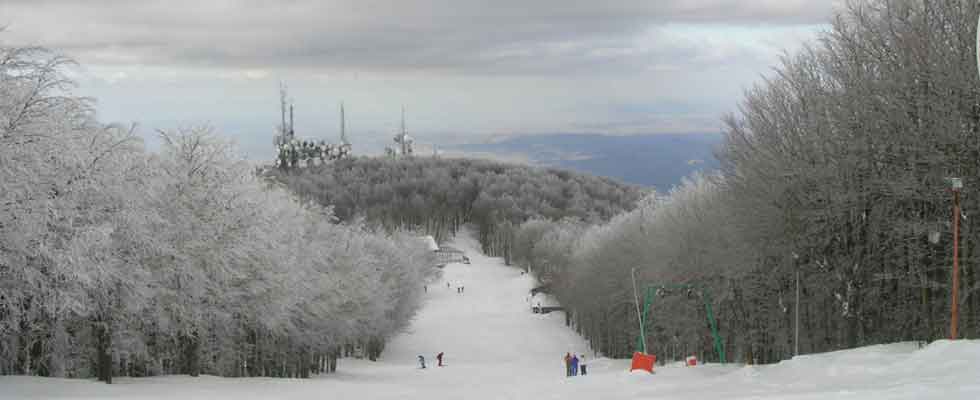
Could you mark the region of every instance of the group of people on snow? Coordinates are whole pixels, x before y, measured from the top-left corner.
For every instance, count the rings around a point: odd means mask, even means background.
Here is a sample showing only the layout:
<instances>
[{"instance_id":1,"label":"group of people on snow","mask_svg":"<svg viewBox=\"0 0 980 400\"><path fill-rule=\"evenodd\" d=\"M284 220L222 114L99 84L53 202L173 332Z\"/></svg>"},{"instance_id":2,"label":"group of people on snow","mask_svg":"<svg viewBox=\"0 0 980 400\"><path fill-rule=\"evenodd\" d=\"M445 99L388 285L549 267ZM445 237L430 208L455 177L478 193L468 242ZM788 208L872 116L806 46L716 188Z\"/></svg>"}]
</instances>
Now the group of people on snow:
<instances>
[{"instance_id":1,"label":"group of people on snow","mask_svg":"<svg viewBox=\"0 0 980 400\"><path fill-rule=\"evenodd\" d=\"M443 361L444 352L441 352L436 355L437 363L437 365L440 367L444 366ZM425 363L425 359L423 355L418 355L418 360L420 367L420 369L425 369L426 367Z\"/></svg>"},{"instance_id":2,"label":"group of people on snow","mask_svg":"<svg viewBox=\"0 0 980 400\"><path fill-rule=\"evenodd\" d=\"M576 376L580 374L583 375L587 375L587 365L584 354L579 356L570 353L566 353L564 360L566 372L566 377Z\"/></svg>"},{"instance_id":3,"label":"group of people on snow","mask_svg":"<svg viewBox=\"0 0 980 400\"><path fill-rule=\"evenodd\" d=\"M459 295L460 294L464 293L464 286L460 285L456 287L456 290ZM451 288L452 287L450 282L447 281L446 284L447 288Z\"/></svg>"}]
</instances>

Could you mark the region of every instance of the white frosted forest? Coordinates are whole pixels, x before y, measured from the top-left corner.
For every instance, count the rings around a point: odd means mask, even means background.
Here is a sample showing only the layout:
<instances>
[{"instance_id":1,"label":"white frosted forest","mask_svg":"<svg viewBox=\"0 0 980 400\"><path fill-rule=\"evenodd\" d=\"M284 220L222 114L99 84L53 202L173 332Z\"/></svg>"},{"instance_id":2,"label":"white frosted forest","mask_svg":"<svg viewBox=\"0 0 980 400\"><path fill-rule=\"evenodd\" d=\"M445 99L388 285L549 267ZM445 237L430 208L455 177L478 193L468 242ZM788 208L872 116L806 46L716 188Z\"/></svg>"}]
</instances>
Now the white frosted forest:
<instances>
[{"instance_id":1,"label":"white frosted forest","mask_svg":"<svg viewBox=\"0 0 980 400\"><path fill-rule=\"evenodd\" d=\"M206 127L159 132L164 144L158 152L147 152L131 127L98 123L93 100L72 95L73 82L64 75L72 62L46 49L0 47L0 338L0 374L15 374L110 379L114 376L211 373L226 376L269 376L298 377L333 369L345 346L362 348L374 359L380 353L384 339L405 327L421 303L419 288L437 273L431 253L416 235L398 231L379 232L357 223L335 224L330 208L301 202L287 190L262 179L235 153L233 147Z\"/></svg>"},{"instance_id":2,"label":"white frosted forest","mask_svg":"<svg viewBox=\"0 0 980 400\"><path fill-rule=\"evenodd\" d=\"M928 399L965 400L980 397L979 369L975 360L980 359L980 341L939 341L925 345L913 341L798 357L774 365L712 364L688 367L677 361L656 367L655 374L628 372L629 360L612 360L593 353L585 340L564 325L563 313L533 314L527 292L537 284L532 277L504 264L502 259L479 255L479 244L465 236L453 244L468 253L472 264L450 263L441 279L430 284L423 296L423 307L405 332L393 338L377 362L350 358L340 359L338 372L305 379L190 377L183 375L148 378L119 378L110 386L87 380L12 376L0 377L0 399L274 399L336 398L341 399L626 399L646 398L669 399L833 399L837 398L880 399ZM588 375L565 378L562 357L567 351L585 355ZM438 367L435 355L443 351L445 367ZM427 369L419 369L417 355L425 356ZM464 286L462 295L455 289Z\"/></svg>"}]
</instances>

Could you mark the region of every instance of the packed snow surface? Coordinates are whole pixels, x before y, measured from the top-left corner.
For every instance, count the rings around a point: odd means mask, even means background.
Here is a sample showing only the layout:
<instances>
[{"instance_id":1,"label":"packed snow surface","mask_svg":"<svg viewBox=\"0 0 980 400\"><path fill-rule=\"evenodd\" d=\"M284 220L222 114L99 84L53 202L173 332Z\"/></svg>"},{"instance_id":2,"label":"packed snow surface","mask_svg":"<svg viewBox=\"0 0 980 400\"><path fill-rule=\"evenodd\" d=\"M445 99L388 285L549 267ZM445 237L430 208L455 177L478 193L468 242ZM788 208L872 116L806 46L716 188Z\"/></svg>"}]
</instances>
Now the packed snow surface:
<instances>
[{"instance_id":1,"label":"packed snow surface","mask_svg":"<svg viewBox=\"0 0 980 400\"><path fill-rule=\"evenodd\" d=\"M87 380L24 377L0 377L0 399L388 399L839 399L919 399L968 400L980 399L980 341L939 341L921 348L909 342L799 357L771 366L717 365L686 367L676 364L658 368L655 375L627 372L628 361L595 358L584 341L564 325L564 313L531 314L528 294L533 279L493 258L480 256L477 243L463 236L453 245L466 251L473 264L448 264L442 281L428 287L427 302L408 332L392 339L379 362L341 359L338 373L310 379L234 378L172 376L152 378L118 378L112 386ZM562 358L567 351L586 355L590 375L565 378ZM444 351L446 367L436 367L435 354ZM425 356L428 369L418 369L417 355Z\"/></svg>"}]
</instances>

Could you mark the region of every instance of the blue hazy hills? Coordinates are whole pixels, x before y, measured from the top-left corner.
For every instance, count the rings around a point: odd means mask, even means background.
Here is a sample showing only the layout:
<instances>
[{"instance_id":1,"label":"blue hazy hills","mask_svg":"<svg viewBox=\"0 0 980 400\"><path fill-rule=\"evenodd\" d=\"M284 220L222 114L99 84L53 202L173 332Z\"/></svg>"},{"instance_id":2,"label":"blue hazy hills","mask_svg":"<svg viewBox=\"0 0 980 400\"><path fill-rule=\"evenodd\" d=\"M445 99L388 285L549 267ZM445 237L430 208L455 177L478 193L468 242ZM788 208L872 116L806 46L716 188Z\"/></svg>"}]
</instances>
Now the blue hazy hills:
<instances>
[{"instance_id":1,"label":"blue hazy hills","mask_svg":"<svg viewBox=\"0 0 980 400\"><path fill-rule=\"evenodd\" d=\"M605 176L629 183L656 188L658 192L664 193L694 171L714 170L720 166L713 153L723 140L720 134L693 134L661 134L618 136L595 134L556 134L528 135L508 137L489 143L455 145L454 149L462 152L498 156L502 158L516 157L536 165L564 168L600 176Z\"/></svg>"}]
</instances>

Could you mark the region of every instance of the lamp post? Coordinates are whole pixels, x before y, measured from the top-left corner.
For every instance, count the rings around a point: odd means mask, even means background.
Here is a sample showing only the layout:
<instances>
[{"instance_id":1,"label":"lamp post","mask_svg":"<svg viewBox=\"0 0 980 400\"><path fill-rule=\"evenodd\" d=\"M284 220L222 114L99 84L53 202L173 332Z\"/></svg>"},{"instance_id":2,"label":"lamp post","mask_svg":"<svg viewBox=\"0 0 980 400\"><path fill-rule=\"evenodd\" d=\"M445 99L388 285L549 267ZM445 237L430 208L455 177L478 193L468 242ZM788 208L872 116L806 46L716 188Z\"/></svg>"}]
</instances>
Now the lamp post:
<instances>
[{"instance_id":1,"label":"lamp post","mask_svg":"<svg viewBox=\"0 0 980 400\"><path fill-rule=\"evenodd\" d=\"M800 314L799 310L800 298L800 279L799 256L795 251L791 253L795 272L795 305L794 340L794 356L799 356L799 326ZM797 240L798 232L796 228L796 224L794 212L796 207L801 204L796 196L791 196L792 203L788 203L787 207L788 215L788 219L790 223L790 230L792 237L791 245L795 248L797 247ZM783 173L783 178L793 179L792 185L798 185L796 179L798 175L794 172Z\"/></svg>"},{"instance_id":2,"label":"lamp post","mask_svg":"<svg viewBox=\"0 0 980 400\"><path fill-rule=\"evenodd\" d=\"M959 239L959 220L961 212L960 209L960 192L963 187L962 179L958 178L951 178L949 179L954 198L953 211L953 266L951 310L951 318L950 339L955 341L958 337L958 313L959 281L958 245Z\"/></svg>"},{"instance_id":3,"label":"lamp post","mask_svg":"<svg viewBox=\"0 0 980 400\"><path fill-rule=\"evenodd\" d=\"M795 328L794 351L794 356L799 356L799 334L800 312L799 304L800 302L800 272L798 260L798 255L794 252L792 255L794 260L794 264L796 271L796 283L795 316Z\"/></svg>"}]
</instances>

